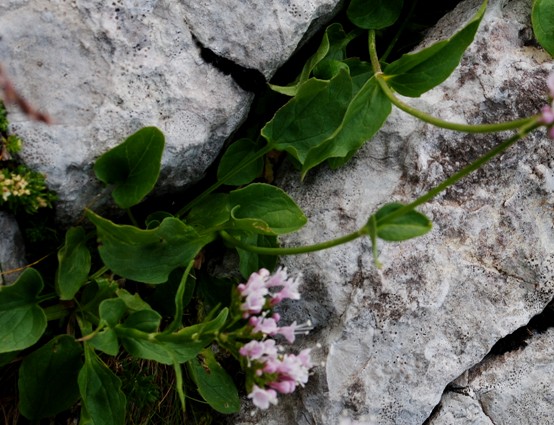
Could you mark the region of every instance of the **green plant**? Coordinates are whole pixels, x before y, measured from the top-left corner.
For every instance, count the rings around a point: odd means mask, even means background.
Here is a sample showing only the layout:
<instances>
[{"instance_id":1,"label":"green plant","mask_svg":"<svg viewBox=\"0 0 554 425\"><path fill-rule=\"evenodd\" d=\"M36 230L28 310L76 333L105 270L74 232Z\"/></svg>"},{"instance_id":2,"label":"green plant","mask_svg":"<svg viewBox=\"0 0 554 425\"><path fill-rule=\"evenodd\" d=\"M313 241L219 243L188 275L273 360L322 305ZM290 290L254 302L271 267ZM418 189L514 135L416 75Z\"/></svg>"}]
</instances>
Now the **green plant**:
<instances>
[{"instance_id":1,"label":"green plant","mask_svg":"<svg viewBox=\"0 0 554 425\"><path fill-rule=\"evenodd\" d=\"M429 232L433 223L416 209L533 131L545 126L549 136L554 137L554 76L548 80L550 101L540 114L510 122L476 125L445 122L405 104L395 93L416 98L444 81L453 71L473 39L486 8L486 0L467 24L450 38L385 64L380 61L377 51L377 31L391 26L399 17L403 1L351 1L347 15L358 28L347 34L339 23L329 26L317 51L310 57L295 82L271 88L291 98L262 129L258 140L240 139L226 149L219 165L216 182L177 212L154 211L140 224L130 210L149 194L158 179L164 139L160 130L147 126L96 160L94 169L98 179L111 186L114 203L128 212L132 224L118 224L87 209L86 216L95 229L87 233L84 227L70 228L59 251L56 275L46 277L29 267L14 285L0 289L0 366L20 363L18 384L21 414L33 421L54 416L80 402L81 424L125 424L128 395L138 404L146 404L159 395L155 382L147 379L129 386L129 374L138 362L155 362L173 370L176 393L183 411L196 413L199 398L220 414L234 413L240 409L239 388L229 370L240 365L249 399L262 410L277 402L277 394L289 394L307 381L312 365L309 349L294 354L278 350L274 337L294 343L296 334L309 331L310 323L280 326L280 317L272 309L284 299L300 300L299 280L289 278L285 270L267 271L275 268L277 256L300 254L332 247L363 237L371 241L377 266L377 239L400 242ZM272 151L286 152L304 175L326 161L333 169L344 165L384 124L394 106L430 124L458 131L485 133L512 130L513 135L409 204L390 203L382 206L356 231L336 239L301 247L279 247L278 236L299 230L307 219L289 195L273 185L255 181L262 171L264 156ZM215 244L237 250L239 271L246 283L237 284L237 279L217 279L206 274L199 264L203 252ZM347 56L349 42L367 35L370 62ZM552 1L536 2L533 12L540 23L551 12ZM545 30L541 34L546 48L553 37ZM93 236L100 242L97 248L91 244Z\"/></svg>"}]
</instances>

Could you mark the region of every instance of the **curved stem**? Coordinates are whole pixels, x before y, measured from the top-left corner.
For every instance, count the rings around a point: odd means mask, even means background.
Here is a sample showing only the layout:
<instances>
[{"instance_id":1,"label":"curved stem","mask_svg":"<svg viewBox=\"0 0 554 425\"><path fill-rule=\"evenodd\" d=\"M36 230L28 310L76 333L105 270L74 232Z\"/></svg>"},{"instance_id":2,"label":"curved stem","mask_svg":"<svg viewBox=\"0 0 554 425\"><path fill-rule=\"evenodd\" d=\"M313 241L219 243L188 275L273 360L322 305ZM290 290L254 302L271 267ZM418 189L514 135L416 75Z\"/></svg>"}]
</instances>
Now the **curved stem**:
<instances>
[{"instance_id":1,"label":"curved stem","mask_svg":"<svg viewBox=\"0 0 554 425\"><path fill-rule=\"evenodd\" d=\"M470 164L460 170L426 193L410 203L377 221L377 225L381 221L388 221L401 216L414 209L420 205L430 200L444 190L456 183L461 179L479 168L496 156L502 153L516 142L537 128L542 127L541 123L536 120L521 128L517 134L507 139Z\"/></svg>"},{"instance_id":2,"label":"curved stem","mask_svg":"<svg viewBox=\"0 0 554 425\"><path fill-rule=\"evenodd\" d=\"M411 106L401 101L394 93L386 81L386 75L382 72L376 50L375 39L375 31L369 31L369 43L370 59L376 80L383 92L394 105L405 112L421 120L438 127L456 131L472 133L484 133L504 131L517 129L530 123L535 121L539 115L500 123L470 125L472 124L455 123L443 120L426 113Z\"/></svg>"},{"instance_id":3,"label":"curved stem","mask_svg":"<svg viewBox=\"0 0 554 425\"><path fill-rule=\"evenodd\" d=\"M270 152L273 148L270 144L259 151L255 153L252 157L241 163L235 168L220 179L203 192L197 197L193 200L187 204L180 210L176 213L176 217L180 218L187 212L200 203L209 195L215 190L221 186L232 177L234 176L244 168Z\"/></svg>"},{"instance_id":4,"label":"curved stem","mask_svg":"<svg viewBox=\"0 0 554 425\"><path fill-rule=\"evenodd\" d=\"M235 238L225 231L220 232L221 237L230 245L258 254L267 255L273 255L277 256L284 255L295 255L318 251L334 247L354 240L360 237L368 234L367 225L357 231L341 237L317 244L299 247L281 247L277 248L261 247L247 244Z\"/></svg>"},{"instance_id":5,"label":"curved stem","mask_svg":"<svg viewBox=\"0 0 554 425\"><path fill-rule=\"evenodd\" d=\"M175 295L175 315L173 320L167 327L164 331L164 333L171 333L181 326L182 326L182 320L184 308L183 303L183 298L185 291L187 283L188 278L191 270L194 264L194 260L189 262L189 263L182 277L178 288Z\"/></svg>"}]
</instances>

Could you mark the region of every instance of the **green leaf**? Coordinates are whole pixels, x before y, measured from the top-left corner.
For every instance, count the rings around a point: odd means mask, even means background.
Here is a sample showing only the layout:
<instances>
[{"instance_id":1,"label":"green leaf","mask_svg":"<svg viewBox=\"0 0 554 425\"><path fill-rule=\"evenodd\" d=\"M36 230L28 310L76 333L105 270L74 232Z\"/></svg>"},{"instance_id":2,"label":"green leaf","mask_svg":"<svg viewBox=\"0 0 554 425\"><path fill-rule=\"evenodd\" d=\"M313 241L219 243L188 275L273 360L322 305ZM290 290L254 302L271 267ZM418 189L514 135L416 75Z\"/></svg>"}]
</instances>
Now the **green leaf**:
<instances>
[{"instance_id":1,"label":"green leaf","mask_svg":"<svg viewBox=\"0 0 554 425\"><path fill-rule=\"evenodd\" d=\"M111 298L102 301L99 306L99 313L100 319L106 323L110 327L115 327L123 317L127 311L127 308L125 304L121 299L115 298Z\"/></svg>"},{"instance_id":2,"label":"green leaf","mask_svg":"<svg viewBox=\"0 0 554 425\"><path fill-rule=\"evenodd\" d=\"M67 231L65 239L65 244L58 253L58 260L59 264L56 276L56 290L59 295L61 300L71 300L84 283L87 281L91 266L91 255L85 244L86 242L86 235L83 227L74 227Z\"/></svg>"},{"instance_id":3,"label":"green leaf","mask_svg":"<svg viewBox=\"0 0 554 425\"><path fill-rule=\"evenodd\" d=\"M371 30L379 30L390 26L394 24L400 15L403 5L403 0L352 0L347 10L347 15L351 22L361 28Z\"/></svg>"},{"instance_id":4,"label":"green leaf","mask_svg":"<svg viewBox=\"0 0 554 425\"><path fill-rule=\"evenodd\" d=\"M38 296L43 287L43 282L39 273L31 268L27 268L13 285L0 287L0 353L5 353L24 349L31 346L37 342L46 329L47 323L47 319L43 309L38 304L39 299Z\"/></svg>"},{"instance_id":5,"label":"green leaf","mask_svg":"<svg viewBox=\"0 0 554 425\"><path fill-rule=\"evenodd\" d=\"M103 363L89 346L85 343L85 364L81 369L78 376L78 383L83 405L89 418L94 425L125 425L125 420L126 397L121 390L121 380Z\"/></svg>"},{"instance_id":6,"label":"green leaf","mask_svg":"<svg viewBox=\"0 0 554 425\"><path fill-rule=\"evenodd\" d=\"M140 310L142 311L137 311L130 314L123 324L124 326L140 330L144 332L150 332L152 333L158 331L162 318L160 314L153 310Z\"/></svg>"},{"instance_id":7,"label":"green leaf","mask_svg":"<svg viewBox=\"0 0 554 425\"><path fill-rule=\"evenodd\" d=\"M532 24L534 33L537 40L540 44L550 55L554 57L554 0L534 0L532 8Z\"/></svg>"},{"instance_id":8,"label":"green leaf","mask_svg":"<svg viewBox=\"0 0 554 425\"><path fill-rule=\"evenodd\" d=\"M193 358L204 348L214 340L216 334L225 323L228 313L228 309L223 309L217 317L213 320L184 328L177 332L167 333L149 333L130 328L124 325L118 325L115 329L125 349L132 355L136 357L148 360L153 360L166 365L172 365L176 362L183 363Z\"/></svg>"},{"instance_id":9,"label":"green leaf","mask_svg":"<svg viewBox=\"0 0 554 425\"><path fill-rule=\"evenodd\" d=\"M226 414L238 412L240 409L240 401L237 389L232 379L222 366L216 360L211 350L207 349L202 351L201 355L201 359L195 358L186 363L191 376L198 388L198 392L211 407L218 412Z\"/></svg>"},{"instance_id":10,"label":"green leaf","mask_svg":"<svg viewBox=\"0 0 554 425\"><path fill-rule=\"evenodd\" d=\"M102 155L95 163L94 170L98 179L107 184L115 185L112 195L115 202L122 208L128 208L139 203L153 188L159 176L162 153L164 148L164 137L160 130L154 127L145 127L127 138L124 142Z\"/></svg>"},{"instance_id":11,"label":"green leaf","mask_svg":"<svg viewBox=\"0 0 554 425\"><path fill-rule=\"evenodd\" d=\"M119 344L118 340L117 335L114 329L110 328L107 328L102 331L96 334L89 342L90 345L96 349L101 351L111 356L116 356L119 352Z\"/></svg>"},{"instance_id":12,"label":"green leaf","mask_svg":"<svg viewBox=\"0 0 554 425\"><path fill-rule=\"evenodd\" d=\"M311 149L318 146L334 134L341 122L352 96L352 82L346 70L341 70L334 78L329 81L310 79L301 86L296 96L280 109L277 112L270 122L265 125L261 132L273 149L286 151L302 164L303 164Z\"/></svg>"},{"instance_id":13,"label":"green leaf","mask_svg":"<svg viewBox=\"0 0 554 425\"><path fill-rule=\"evenodd\" d=\"M166 282L171 271L180 266L185 265L194 258L203 247L214 239L214 235L200 235L191 227L186 225L177 218L165 218L157 229L143 230L127 225L118 225L87 210L87 216L96 226L100 243L99 250L100 255L105 264L115 273L123 277L140 282L156 284Z\"/></svg>"},{"instance_id":14,"label":"green leaf","mask_svg":"<svg viewBox=\"0 0 554 425\"><path fill-rule=\"evenodd\" d=\"M81 346L73 337L66 335L60 335L27 356L23 361L20 368L18 384L19 392L19 408L23 416L33 421L53 416L73 406L79 398L79 390L77 382L78 373L83 363Z\"/></svg>"},{"instance_id":15,"label":"green leaf","mask_svg":"<svg viewBox=\"0 0 554 425\"><path fill-rule=\"evenodd\" d=\"M221 193L217 193L209 196L200 204L196 206L191 210L186 218L186 223L191 226L197 229L215 229L222 225L230 220L231 216L230 208L228 200L228 194Z\"/></svg>"},{"instance_id":16,"label":"green leaf","mask_svg":"<svg viewBox=\"0 0 554 425\"><path fill-rule=\"evenodd\" d=\"M132 294L126 290L122 288L118 288L116 291L116 295L123 301L129 310L134 311L148 310L152 310L149 304L143 300L138 293Z\"/></svg>"},{"instance_id":17,"label":"green leaf","mask_svg":"<svg viewBox=\"0 0 554 425\"><path fill-rule=\"evenodd\" d=\"M249 183L261 175L264 164L263 157L259 157L253 161L261 147L257 143L249 139L239 139L228 147L221 159L218 167L217 174L218 181L224 179L224 183L227 185L239 186ZM238 173L229 178L224 178L242 164L248 164L241 168Z\"/></svg>"},{"instance_id":18,"label":"green leaf","mask_svg":"<svg viewBox=\"0 0 554 425\"><path fill-rule=\"evenodd\" d=\"M401 241L423 235L431 230L432 224L430 220L424 215L416 211L412 210L398 217L388 218L388 216L405 205L398 203L390 203L380 208L375 214L376 222L376 228L377 236L382 239L388 241Z\"/></svg>"},{"instance_id":19,"label":"green leaf","mask_svg":"<svg viewBox=\"0 0 554 425\"><path fill-rule=\"evenodd\" d=\"M485 0L473 18L459 31L450 38L436 43L416 53L407 54L385 67L384 72L387 83L400 94L406 96L417 97L446 80L458 65L466 49L472 42L486 9L487 0Z\"/></svg>"},{"instance_id":20,"label":"green leaf","mask_svg":"<svg viewBox=\"0 0 554 425\"><path fill-rule=\"evenodd\" d=\"M378 131L386 120L392 109L391 103L380 88L375 78L371 77L356 94L349 104L342 121L335 131L333 135L318 146L310 150L302 167L303 177L312 168L327 159L332 167L336 168L342 165L356 153L358 149Z\"/></svg>"},{"instance_id":21,"label":"green leaf","mask_svg":"<svg viewBox=\"0 0 554 425\"><path fill-rule=\"evenodd\" d=\"M232 210L232 216L235 226L258 233L273 235L278 235L295 231L302 227L307 221L305 216L293 200L281 189L274 186L262 183L255 183L249 185L244 188L230 192L229 196L229 200Z\"/></svg>"}]
</instances>

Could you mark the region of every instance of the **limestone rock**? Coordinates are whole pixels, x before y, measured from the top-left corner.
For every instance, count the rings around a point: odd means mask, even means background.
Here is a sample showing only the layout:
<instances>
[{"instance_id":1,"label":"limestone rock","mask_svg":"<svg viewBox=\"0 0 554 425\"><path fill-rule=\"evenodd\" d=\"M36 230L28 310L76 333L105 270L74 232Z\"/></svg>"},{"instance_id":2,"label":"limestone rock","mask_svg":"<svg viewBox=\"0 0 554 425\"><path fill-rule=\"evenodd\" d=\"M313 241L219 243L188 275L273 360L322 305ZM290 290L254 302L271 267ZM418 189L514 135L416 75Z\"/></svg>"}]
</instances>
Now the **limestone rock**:
<instances>
[{"instance_id":1,"label":"limestone rock","mask_svg":"<svg viewBox=\"0 0 554 425\"><path fill-rule=\"evenodd\" d=\"M179 188L199 180L220 151L223 143L245 118L253 95L237 86L233 78L205 61L190 29L201 42L219 54L269 76L290 56L304 35L315 25L313 21L329 18L339 0L275 1L262 7L238 1L214 2L151 0L139 2L64 2L7 0L0 5L0 57L16 87L31 104L53 117L55 124L50 126L33 122L14 110L10 116L12 127L25 141L24 160L29 166L46 174L49 186L59 194L58 217L75 217L87 206L95 206L109 197L105 194L96 197L101 190L92 173L92 164L95 158L143 126L157 126L166 134L162 174L158 191ZM223 47L212 43L214 38L223 43Z\"/></svg>"},{"instance_id":2,"label":"limestone rock","mask_svg":"<svg viewBox=\"0 0 554 425\"><path fill-rule=\"evenodd\" d=\"M317 27L316 21L328 20L335 12L341 0L273 0L261 2L256 1L230 0L224 2L216 0L182 0L186 11L186 21L192 32L202 44L218 55L226 58L246 68L257 69L268 78L292 55L309 30Z\"/></svg>"},{"instance_id":3,"label":"limestone rock","mask_svg":"<svg viewBox=\"0 0 554 425\"><path fill-rule=\"evenodd\" d=\"M336 424L341 414L373 424L423 424L441 398L444 388L463 372L481 361L497 340L525 324L551 300L554 293L554 235L552 231L554 196L554 144L539 130L479 170L419 209L434 221L434 229L425 236L401 243L379 244L381 270L373 265L369 241L361 240L331 250L284 260L290 271L304 273L303 301L290 304L283 316L300 322L311 318L316 330L302 343L309 347L320 341L324 348L314 353L326 366L317 368L308 386L293 396L282 396L279 405L250 417L246 412L232 423L279 425L292 424ZM299 233L283 239L285 245L296 246L331 239L359 229L379 206L392 201L409 203L511 134L466 135L427 126L399 111L394 111L381 131L345 167L335 172L322 168L309 175L303 183L288 170L281 184L308 214L309 224ZM459 67L445 83L417 99L407 99L409 103L436 116L453 121L474 123L503 121L536 114L546 101L546 75L554 70L552 59L527 39L529 28L530 1L491 0L475 41ZM479 1L465 1L439 23L430 37L446 37L478 8Z\"/></svg>"},{"instance_id":4,"label":"limestone rock","mask_svg":"<svg viewBox=\"0 0 554 425\"><path fill-rule=\"evenodd\" d=\"M543 334L535 334L525 348L507 353L499 357L491 357L470 372L467 382L461 387L444 395L438 412L431 420L429 425L504 424L508 425L525 424L548 424L554 421L552 406L554 402L554 388L551 383L554 372L554 364L552 360L554 353L554 329L550 329Z\"/></svg>"},{"instance_id":5,"label":"limestone rock","mask_svg":"<svg viewBox=\"0 0 554 425\"><path fill-rule=\"evenodd\" d=\"M0 246L0 286L15 282L20 273L10 272L25 265L25 252L22 237L17 222L13 216L5 212L0 212L0 227L1 231Z\"/></svg>"}]
</instances>

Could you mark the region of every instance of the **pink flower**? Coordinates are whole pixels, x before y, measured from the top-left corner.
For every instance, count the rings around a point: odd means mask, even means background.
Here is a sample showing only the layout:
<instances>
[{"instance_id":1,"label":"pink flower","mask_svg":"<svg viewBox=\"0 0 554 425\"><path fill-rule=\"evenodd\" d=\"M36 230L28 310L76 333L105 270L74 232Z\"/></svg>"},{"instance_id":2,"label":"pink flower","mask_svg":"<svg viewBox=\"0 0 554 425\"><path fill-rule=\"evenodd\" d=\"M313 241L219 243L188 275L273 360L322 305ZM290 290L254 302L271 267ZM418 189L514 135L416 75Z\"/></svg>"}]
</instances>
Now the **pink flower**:
<instances>
[{"instance_id":1,"label":"pink flower","mask_svg":"<svg viewBox=\"0 0 554 425\"><path fill-rule=\"evenodd\" d=\"M551 106L546 105L542 107L541 114L540 122L546 125L550 125L554 123L554 111Z\"/></svg>"},{"instance_id":2,"label":"pink flower","mask_svg":"<svg viewBox=\"0 0 554 425\"><path fill-rule=\"evenodd\" d=\"M240 348L239 353L244 357L246 357L250 360L255 360L260 359L263 357L272 358L276 358L278 353L277 348L273 339L269 339L264 341L259 341L253 340L249 342Z\"/></svg>"},{"instance_id":3,"label":"pink flower","mask_svg":"<svg viewBox=\"0 0 554 425\"><path fill-rule=\"evenodd\" d=\"M277 402L277 394L275 390L271 389L262 389L255 385L254 385L249 395L248 393L248 398L252 399L254 405L261 409L265 410L269 407L270 403L276 406Z\"/></svg>"},{"instance_id":4,"label":"pink flower","mask_svg":"<svg viewBox=\"0 0 554 425\"><path fill-rule=\"evenodd\" d=\"M289 380L282 380L284 381L272 382L268 385L277 391L282 394L289 394L295 391L297 385L295 381Z\"/></svg>"},{"instance_id":5,"label":"pink flower","mask_svg":"<svg viewBox=\"0 0 554 425\"><path fill-rule=\"evenodd\" d=\"M295 320L291 325L283 327L278 328L277 333L285 337L289 343L293 343L295 340L295 336L299 334L308 334L311 329L312 329L312 325L310 321L306 322L305 324L297 325Z\"/></svg>"},{"instance_id":6,"label":"pink flower","mask_svg":"<svg viewBox=\"0 0 554 425\"><path fill-rule=\"evenodd\" d=\"M252 316L249 321L249 324L253 326L253 333L257 333L260 332L267 335L275 335L279 330L276 320L273 318L269 318Z\"/></svg>"}]
</instances>

